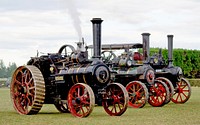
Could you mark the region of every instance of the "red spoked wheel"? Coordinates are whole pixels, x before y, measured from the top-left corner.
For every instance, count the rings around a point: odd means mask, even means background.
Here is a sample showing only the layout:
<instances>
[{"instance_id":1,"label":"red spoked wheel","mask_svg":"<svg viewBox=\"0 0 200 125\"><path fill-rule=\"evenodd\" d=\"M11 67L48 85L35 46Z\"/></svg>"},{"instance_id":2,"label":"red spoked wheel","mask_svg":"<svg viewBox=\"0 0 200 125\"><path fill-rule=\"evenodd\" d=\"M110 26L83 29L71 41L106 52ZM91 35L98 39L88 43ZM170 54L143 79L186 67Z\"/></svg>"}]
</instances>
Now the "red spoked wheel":
<instances>
[{"instance_id":1,"label":"red spoked wheel","mask_svg":"<svg viewBox=\"0 0 200 125\"><path fill-rule=\"evenodd\" d=\"M172 101L175 103L185 103L190 98L191 92L191 87L190 83L186 80L187 79L181 78L180 82L178 82L176 83L177 87L175 90L175 92L173 96Z\"/></svg>"},{"instance_id":2,"label":"red spoked wheel","mask_svg":"<svg viewBox=\"0 0 200 125\"><path fill-rule=\"evenodd\" d=\"M34 66L19 66L15 71L12 78L10 89L11 99L13 103L13 105L16 111L20 114L28 115L33 114L37 114L40 110L41 109L44 102L45 96L45 86L43 77L39 69Z\"/></svg>"},{"instance_id":3,"label":"red spoked wheel","mask_svg":"<svg viewBox=\"0 0 200 125\"><path fill-rule=\"evenodd\" d=\"M149 104L155 107L159 107L164 105L166 100L170 99L169 98L169 90L166 84L161 81L157 80L155 80L155 83L150 86L149 91L149 98L148 100Z\"/></svg>"},{"instance_id":4,"label":"red spoked wheel","mask_svg":"<svg viewBox=\"0 0 200 125\"><path fill-rule=\"evenodd\" d=\"M149 96L147 88L144 83L143 83L139 81L133 81L131 82L128 84L127 83L126 90L128 91L129 99L129 103L128 101L129 106L133 107L134 108L140 108L144 107L146 103L148 100L148 94Z\"/></svg>"},{"instance_id":5,"label":"red spoked wheel","mask_svg":"<svg viewBox=\"0 0 200 125\"><path fill-rule=\"evenodd\" d=\"M91 87L86 84L82 83L78 83L74 85L70 88L68 95L68 103L69 109L72 114L73 115L77 117L85 117L89 116L93 109L95 104L95 99L94 94L91 88Z\"/></svg>"},{"instance_id":6,"label":"red spoked wheel","mask_svg":"<svg viewBox=\"0 0 200 125\"><path fill-rule=\"evenodd\" d=\"M169 79L163 77L159 77L155 79L160 80L166 84L169 90L169 92L170 96L168 100L165 101L165 104L169 103L172 98L174 94L174 89L173 85Z\"/></svg>"},{"instance_id":7,"label":"red spoked wheel","mask_svg":"<svg viewBox=\"0 0 200 125\"><path fill-rule=\"evenodd\" d=\"M128 105L128 92L127 92L125 87L122 85L118 83L110 83L112 84L108 84L108 86L106 88L106 92L103 96L102 104L104 108L105 111L111 116L119 116L123 114L126 110Z\"/></svg>"}]
</instances>

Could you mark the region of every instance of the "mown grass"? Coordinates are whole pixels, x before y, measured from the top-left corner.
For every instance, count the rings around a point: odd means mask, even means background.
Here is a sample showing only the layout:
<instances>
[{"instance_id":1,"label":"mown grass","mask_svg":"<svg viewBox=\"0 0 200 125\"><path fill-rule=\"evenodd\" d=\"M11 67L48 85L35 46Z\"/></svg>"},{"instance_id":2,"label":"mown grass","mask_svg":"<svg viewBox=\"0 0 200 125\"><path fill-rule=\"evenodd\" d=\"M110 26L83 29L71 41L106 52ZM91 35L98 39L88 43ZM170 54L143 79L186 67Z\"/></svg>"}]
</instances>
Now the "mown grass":
<instances>
[{"instance_id":1,"label":"mown grass","mask_svg":"<svg viewBox=\"0 0 200 125\"><path fill-rule=\"evenodd\" d=\"M58 112L53 105L49 105L45 104L40 112L36 115L20 115L13 109L12 104L10 99L9 90L8 88L0 88L0 124L3 125L63 125L61 124L70 125L200 125L200 88L196 87L192 87L192 94L190 100L184 104L175 104L171 102L163 107L153 107L148 104L143 108L139 109L128 108L126 112L121 116L115 116L115 117L107 115L103 108L104 107L95 107L93 111L89 117L85 118L77 118L73 116L69 113L67 114L63 114Z\"/></svg>"}]
</instances>

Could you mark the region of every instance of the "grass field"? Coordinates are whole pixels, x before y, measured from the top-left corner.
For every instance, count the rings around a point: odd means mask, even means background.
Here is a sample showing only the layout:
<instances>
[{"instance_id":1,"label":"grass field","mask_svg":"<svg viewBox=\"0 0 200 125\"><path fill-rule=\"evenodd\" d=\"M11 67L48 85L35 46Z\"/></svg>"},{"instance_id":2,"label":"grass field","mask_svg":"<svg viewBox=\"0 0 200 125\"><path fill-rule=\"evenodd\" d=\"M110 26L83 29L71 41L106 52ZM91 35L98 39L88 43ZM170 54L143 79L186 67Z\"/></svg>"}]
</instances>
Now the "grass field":
<instances>
[{"instance_id":1,"label":"grass field","mask_svg":"<svg viewBox=\"0 0 200 125\"><path fill-rule=\"evenodd\" d=\"M19 115L14 109L11 102L8 88L0 88L0 125L200 125L200 87L192 87L192 93L191 97L187 103L183 104L175 104L171 102L163 107L153 107L148 104L143 108L139 109L128 108L126 112L121 116L115 116L115 117L107 115L103 108L104 107L95 107L93 111L89 117L85 118L77 118L68 113L69 114L64 114L60 113L55 109L54 105L45 105L44 103L42 110L36 115Z\"/></svg>"}]
</instances>

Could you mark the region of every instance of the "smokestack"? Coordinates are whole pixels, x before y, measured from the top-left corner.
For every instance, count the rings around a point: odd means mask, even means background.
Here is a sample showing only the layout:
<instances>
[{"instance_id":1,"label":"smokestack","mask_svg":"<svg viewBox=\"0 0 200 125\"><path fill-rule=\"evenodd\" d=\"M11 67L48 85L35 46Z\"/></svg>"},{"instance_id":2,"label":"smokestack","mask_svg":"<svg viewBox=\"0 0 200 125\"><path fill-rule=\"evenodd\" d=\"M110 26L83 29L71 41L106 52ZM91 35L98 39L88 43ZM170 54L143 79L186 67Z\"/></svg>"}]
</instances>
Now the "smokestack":
<instances>
[{"instance_id":1,"label":"smokestack","mask_svg":"<svg viewBox=\"0 0 200 125\"><path fill-rule=\"evenodd\" d=\"M93 52L94 50L93 54L93 58L97 58L100 59L101 57L101 24L103 20L100 19L102 18L94 18L90 21L93 23L93 50L94 48Z\"/></svg>"},{"instance_id":2,"label":"smokestack","mask_svg":"<svg viewBox=\"0 0 200 125\"><path fill-rule=\"evenodd\" d=\"M149 55L150 53L149 40L150 33L142 33L143 41L143 59L144 61L148 61Z\"/></svg>"},{"instance_id":3,"label":"smokestack","mask_svg":"<svg viewBox=\"0 0 200 125\"><path fill-rule=\"evenodd\" d=\"M168 65L169 67L173 66L173 35L167 35L168 39Z\"/></svg>"}]
</instances>

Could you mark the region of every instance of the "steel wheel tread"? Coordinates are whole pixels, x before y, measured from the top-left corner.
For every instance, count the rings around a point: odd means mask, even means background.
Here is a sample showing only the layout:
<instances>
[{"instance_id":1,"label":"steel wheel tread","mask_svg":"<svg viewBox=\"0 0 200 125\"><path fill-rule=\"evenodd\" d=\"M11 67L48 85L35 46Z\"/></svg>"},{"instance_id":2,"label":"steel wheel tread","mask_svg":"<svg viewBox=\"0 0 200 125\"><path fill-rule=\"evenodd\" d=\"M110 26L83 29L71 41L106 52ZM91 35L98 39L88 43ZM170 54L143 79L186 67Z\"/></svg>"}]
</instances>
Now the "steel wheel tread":
<instances>
[{"instance_id":1,"label":"steel wheel tread","mask_svg":"<svg viewBox=\"0 0 200 125\"><path fill-rule=\"evenodd\" d=\"M14 109L20 114L29 115L33 114L37 114L40 110L44 102L45 96L45 85L43 77L39 69L34 66L28 65L26 66L21 66L16 69L13 75L13 78L12 78L10 91L11 95L11 99L13 103Z\"/></svg>"}]
</instances>

